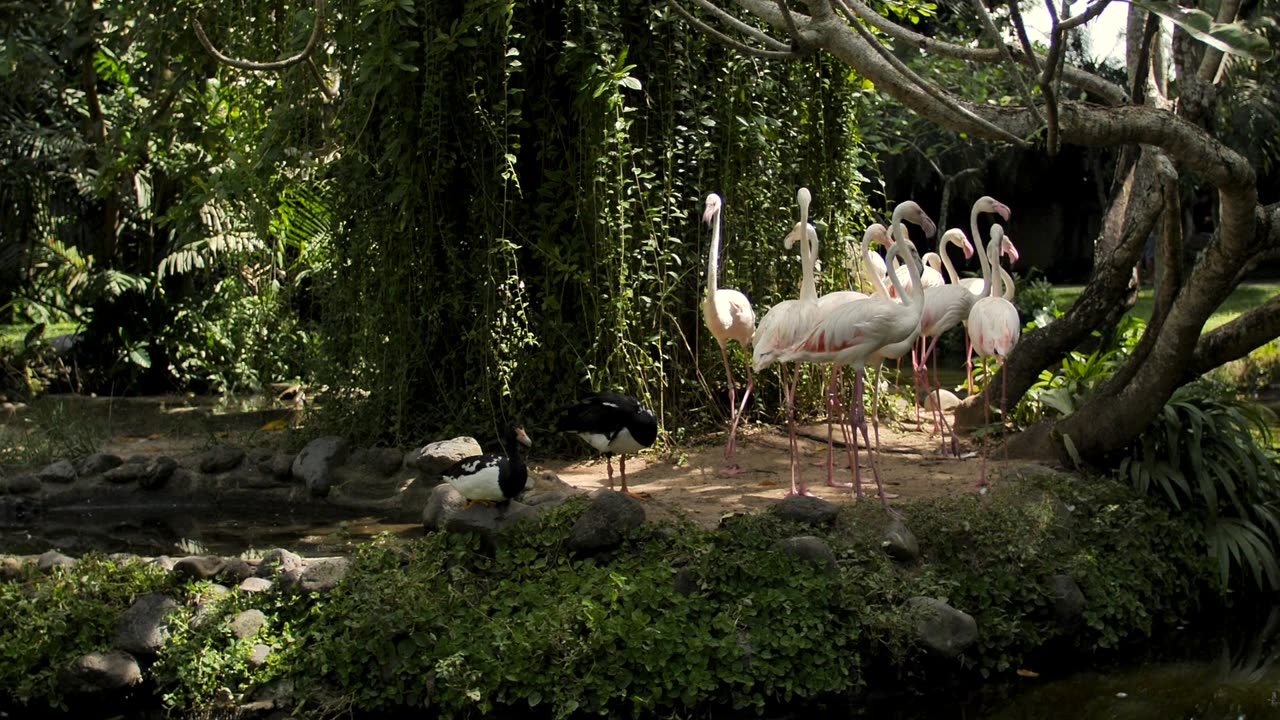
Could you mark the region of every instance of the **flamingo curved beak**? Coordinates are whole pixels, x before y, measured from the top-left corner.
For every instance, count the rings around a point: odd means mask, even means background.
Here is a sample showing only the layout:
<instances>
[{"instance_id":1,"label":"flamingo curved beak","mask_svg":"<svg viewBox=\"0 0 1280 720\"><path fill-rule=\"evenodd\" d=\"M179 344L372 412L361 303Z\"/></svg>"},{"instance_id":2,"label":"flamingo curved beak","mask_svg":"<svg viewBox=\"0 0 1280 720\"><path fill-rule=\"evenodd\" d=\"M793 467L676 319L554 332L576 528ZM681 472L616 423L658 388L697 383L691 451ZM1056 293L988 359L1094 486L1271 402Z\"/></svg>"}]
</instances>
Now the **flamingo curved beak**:
<instances>
[{"instance_id":1,"label":"flamingo curved beak","mask_svg":"<svg viewBox=\"0 0 1280 720\"><path fill-rule=\"evenodd\" d=\"M993 208L994 212L996 213L1007 222L1010 218L1010 209L1005 204L997 202Z\"/></svg>"}]
</instances>

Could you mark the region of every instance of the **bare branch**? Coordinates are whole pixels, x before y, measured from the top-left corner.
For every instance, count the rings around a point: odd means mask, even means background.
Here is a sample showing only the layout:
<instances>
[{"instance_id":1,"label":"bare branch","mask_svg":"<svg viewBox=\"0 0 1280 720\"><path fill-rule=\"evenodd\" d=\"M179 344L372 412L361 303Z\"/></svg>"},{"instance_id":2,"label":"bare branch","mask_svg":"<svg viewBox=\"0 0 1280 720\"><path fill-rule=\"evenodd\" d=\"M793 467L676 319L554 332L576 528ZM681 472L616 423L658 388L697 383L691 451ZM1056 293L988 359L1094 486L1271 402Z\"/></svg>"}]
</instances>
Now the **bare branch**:
<instances>
[{"instance_id":1,"label":"bare branch","mask_svg":"<svg viewBox=\"0 0 1280 720\"><path fill-rule=\"evenodd\" d=\"M677 0L668 0L668 5L700 32L714 40L738 52L751 56L766 59L792 59L798 57L798 53L789 50L763 50L745 44L719 31L691 15ZM772 45L788 46L766 35L759 33ZM732 22L740 24L735 17ZM759 32L752 28L753 35Z\"/></svg>"},{"instance_id":2,"label":"bare branch","mask_svg":"<svg viewBox=\"0 0 1280 720\"><path fill-rule=\"evenodd\" d=\"M1062 20L1061 27L1064 31L1068 31L1085 24L1101 14L1109 4L1111 0L1097 0L1086 9L1084 13L1076 17Z\"/></svg>"},{"instance_id":3,"label":"bare branch","mask_svg":"<svg viewBox=\"0 0 1280 720\"><path fill-rule=\"evenodd\" d=\"M1009 0L1008 5L1011 20L1014 26L1015 31L1023 50L1024 56L1034 72L1038 74L1040 70L1039 62L1029 38L1019 9L1017 0Z\"/></svg>"},{"instance_id":4,"label":"bare branch","mask_svg":"<svg viewBox=\"0 0 1280 720\"><path fill-rule=\"evenodd\" d=\"M972 47L945 42L920 34L894 23L873 10L860 0L845 0L850 8L865 22L896 40L918 47L925 51L960 60L991 63L999 62L1002 57L1000 49ZM1127 94L1124 89L1096 75L1072 66L1064 66L1063 81L1097 96L1110 105L1120 105L1127 103ZM1032 65L1035 56L1028 56L1020 51L1013 54L1020 63Z\"/></svg>"},{"instance_id":5,"label":"bare branch","mask_svg":"<svg viewBox=\"0 0 1280 720\"><path fill-rule=\"evenodd\" d=\"M791 13L786 6L786 0L776 0L780 12L785 20L789 34L793 38L794 46L798 48L802 48L802 38L796 25Z\"/></svg>"},{"instance_id":6,"label":"bare branch","mask_svg":"<svg viewBox=\"0 0 1280 720\"><path fill-rule=\"evenodd\" d=\"M332 102L336 97L334 93L329 87L313 58L309 57L306 60L312 75L322 93L328 101Z\"/></svg>"},{"instance_id":7,"label":"bare branch","mask_svg":"<svg viewBox=\"0 0 1280 720\"><path fill-rule=\"evenodd\" d=\"M1024 95L1026 106L1039 123L1043 120L1034 101L1034 97L1013 56L985 7L982 0L971 0L986 30L990 34L994 46L1000 51L1001 55L1010 66L1012 74L1016 76ZM1016 0L1011 0L1011 4L1016 5Z\"/></svg>"},{"instance_id":8,"label":"bare branch","mask_svg":"<svg viewBox=\"0 0 1280 720\"><path fill-rule=\"evenodd\" d=\"M708 0L694 0L698 6L734 31L741 33L765 45L767 49L777 51L790 51L791 49L788 45L741 21Z\"/></svg>"},{"instance_id":9,"label":"bare branch","mask_svg":"<svg viewBox=\"0 0 1280 720\"><path fill-rule=\"evenodd\" d=\"M1267 301L1254 307L1233 320L1201 336L1195 347L1189 371L1192 376L1197 376L1233 360L1245 357L1255 349L1280 336L1280 296L1274 296Z\"/></svg>"},{"instance_id":10,"label":"bare branch","mask_svg":"<svg viewBox=\"0 0 1280 720\"><path fill-rule=\"evenodd\" d=\"M1026 141L974 113L942 90L936 85L921 78L888 50L855 18L851 10L844 4L844 0L833 0L846 15L850 26L865 43L900 75L940 103L947 109L959 115L991 133L997 138L1021 146L1026 145Z\"/></svg>"},{"instance_id":11,"label":"bare branch","mask_svg":"<svg viewBox=\"0 0 1280 720\"><path fill-rule=\"evenodd\" d=\"M294 56L280 60L266 63L241 60L229 57L214 47L207 36L198 18L193 18L193 26L198 39L208 52L220 62L235 68L252 71L273 71L282 70L300 63L309 58L318 44L323 24L325 8L325 0L316 0L316 12L312 31L304 49Z\"/></svg>"}]
</instances>

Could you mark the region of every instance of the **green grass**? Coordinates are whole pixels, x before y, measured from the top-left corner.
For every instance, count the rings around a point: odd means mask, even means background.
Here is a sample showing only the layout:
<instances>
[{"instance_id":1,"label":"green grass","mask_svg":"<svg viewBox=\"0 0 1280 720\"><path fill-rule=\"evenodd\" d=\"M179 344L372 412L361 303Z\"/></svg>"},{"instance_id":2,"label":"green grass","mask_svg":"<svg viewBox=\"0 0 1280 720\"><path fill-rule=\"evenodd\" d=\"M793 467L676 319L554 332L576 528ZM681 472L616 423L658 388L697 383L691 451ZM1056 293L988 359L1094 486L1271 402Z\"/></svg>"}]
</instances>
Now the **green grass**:
<instances>
[{"instance_id":1,"label":"green grass","mask_svg":"<svg viewBox=\"0 0 1280 720\"><path fill-rule=\"evenodd\" d=\"M20 347L24 338L35 324L29 323L25 324L8 324L0 325L0 349L16 349ZM71 322L50 323L46 328L43 335L46 339L57 335L74 333L81 329L81 323Z\"/></svg>"},{"instance_id":2,"label":"green grass","mask_svg":"<svg viewBox=\"0 0 1280 720\"><path fill-rule=\"evenodd\" d=\"M1262 283L1242 283L1213 314L1206 323L1204 331L1210 331L1234 319L1247 310L1266 301L1280 293L1280 282L1264 282ZM1054 285L1053 290L1054 298L1059 308L1064 311L1071 306L1082 293L1084 286L1074 285ZM1144 288L1139 291L1138 301L1128 313L1147 320L1151 317L1153 305L1153 289Z\"/></svg>"}]
</instances>

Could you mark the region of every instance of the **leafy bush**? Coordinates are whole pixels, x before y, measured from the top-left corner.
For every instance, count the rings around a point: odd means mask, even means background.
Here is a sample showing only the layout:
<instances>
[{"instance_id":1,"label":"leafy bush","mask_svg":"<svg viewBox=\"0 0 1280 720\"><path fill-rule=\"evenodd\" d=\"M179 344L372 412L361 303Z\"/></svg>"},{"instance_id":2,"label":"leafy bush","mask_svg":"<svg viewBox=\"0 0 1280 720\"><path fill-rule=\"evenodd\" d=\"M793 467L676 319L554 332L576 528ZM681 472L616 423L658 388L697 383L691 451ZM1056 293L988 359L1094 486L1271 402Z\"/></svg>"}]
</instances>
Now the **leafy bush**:
<instances>
[{"instance_id":1,"label":"leafy bush","mask_svg":"<svg viewBox=\"0 0 1280 720\"><path fill-rule=\"evenodd\" d=\"M0 628L0 685L6 695L20 703L42 702L57 707L63 706L56 687L58 671L81 655L109 647L116 616L123 611L139 596L161 590L167 585L170 576L156 566L134 561L118 562L93 553L82 557L73 569L55 567L47 575L39 575L32 569L18 581L0 582L0 611L7 620Z\"/></svg>"},{"instance_id":2,"label":"leafy bush","mask_svg":"<svg viewBox=\"0 0 1280 720\"><path fill-rule=\"evenodd\" d=\"M1052 317L1058 310L1052 283L1039 274L1038 270L1033 269L1026 277L1016 279L1016 292L1013 301L1023 322L1039 321L1046 317Z\"/></svg>"},{"instance_id":3,"label":"leafy bush","mask_svg":"<svg viewBox=\"0 0 1280 720\"><path fill-rule=\"evenodd\" d=\"M1269 422L1275 422L1274 414L1258 404L1239 399L1232 390L1204 379L1176 390L1162 412L1120 463L1119 474L1143 494L1157 490L1177 509L1202 517L1211 555L1215 558L1224 585L1233 570L1248 570L1257 586L1280 589L1280 567L1276 561L1280 540L1280 460L1265 447L1269 442Z\"/></svg>"},{"instance_id":4,"label":"leafy bush","mask_svg":"<svg viewBox=\"0 0 1280 720\"><path fill-rule=\"evenodd\" d=\"M1079 351L1071 351L1057 370L1042 370L1038 379L1023 397L1015 411L1015 419L1022 425L1029 425L1050 417L1069 415L1082 405L1096 387L1115 372L1127 359L1142 337L1146 324L1144 320L1131 316L1125 316L1109 339L1096 330L1092 335L1099 346L1087 354Z\"/></svg>"}]
</instances>

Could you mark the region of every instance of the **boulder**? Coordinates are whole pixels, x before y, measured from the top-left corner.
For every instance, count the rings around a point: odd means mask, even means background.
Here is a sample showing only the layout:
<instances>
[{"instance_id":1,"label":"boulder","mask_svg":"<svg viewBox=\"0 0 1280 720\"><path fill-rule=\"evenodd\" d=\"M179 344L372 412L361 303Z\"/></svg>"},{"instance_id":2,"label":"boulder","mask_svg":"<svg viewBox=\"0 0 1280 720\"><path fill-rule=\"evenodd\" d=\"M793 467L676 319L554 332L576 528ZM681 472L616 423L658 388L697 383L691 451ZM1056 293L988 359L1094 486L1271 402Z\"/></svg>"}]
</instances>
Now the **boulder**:
<instances>
[{"instance_id":1,"label":"boulder","mask_svg":"<svg viewBox=\"0 0 1280 720\"><path fill-rule=\"evenodd\" d=\"M39 571L47 573L56 567L71 568L77 563L75 559L60 552L53 550L49 550L39 556L36 561L36 566Z\"/></svg>"},{"instance_id":2,"label":"boulder","mask_svg":"<svg viewBox=\"0 0 1280 720\"><path fill-rule=\"evenodd\" d=\"M774 545L774 549L805 561L821 565L827 573L834 574L838 572L838 566L834 553L825 541L813 536L798 536L777 541Z\"/></svg>"},{"instance_id":3,"label":"boulder","mask_svg":"<svg viewBox=\"0 0 1280 720\"><path fill-rule=\"evenodd\" d=\"M451 484L443 483L433 489L422 514L424 529L429 532L443 529L450 518L462 510L466 504L466 499Z\"/></svg>"},{"instance_id":4,"label":"boulder","mask_svg":"<svg viewBox=\"0 0 1280 720\"><path fill-rule=\"evenodd\" d=\"M914 535L901 519L895 519L890 522L885 531L882 542L882 546L889 555L899 562L910 563L915 561L919 558L920 550L918 541Z\"/></svg>"},{"instance_id":5,"label":"boulder","mask_svg":"<svg viewBox=\"0 0 1280 720\"><path fill-rule=\"evenodd\" d=\"M280 577L281 586L299 593L326 592L337 586L349 571L351 564L349 559L344 557L308 559L302 568L282 573Z\"/></svg>"},{"instance_id":6,"label":"boulder","mask_svg":"<svg viewBox=\"0 0 1280 720\"><path fill-rule=\"evenodd\" d=\"M178 467L177 462L172 458L165 456L159 456L146 462L143 473L138 480L141 487L145 489L157 489L164 486L174 474Z\"/></svg>"},{"instance_id":7,"label":"boulder","mask_svg":"<svg viewBox=\"0 0 1280 720\"><path fill-rule=\"evenodd\" d=\"M916 626L916 638L933 655L943 658L955 658L977 641L977 625L973 617L936 598L918 596L908 599L908 606L919 614Z\"/></svg>"},{"instance_id":8,"label":"boulder","mask_svg":"<svg viewBox=\"0 0 1280 720\"><path fill-rule=\"evenodd\" d=\"M169 615L177 609L177 603L169 597L158 594L149 594L141 597L117 619L113 641L114 647L127 651L135 655L155 655L169 636Z\"/></svg>"},{"instance_id":9,"label":"boulder","mask_svg":"<svg viewBox=\"0 0 1280 720\"><path fill-rule=\"evenodd\" d=\"M125 651L113 650L108 652L95 652L84 655L76 659L58 672L58 687L61 692L68 695L86 694L108 691L139 684L142 679L140 668L136 659Z\"/></svg>"},{"instance_id":10,"label":"boulder","mask_svg":"<svg viewBox=\"0 0 1280 720\"><path fill-rule=\"evenodd\" d=\"M296 554L281 548L276 548L266 553L259 562L256 577L269 578L278 576L283 573L293 571L301 568L304 560Z\"/></svg>"},{"instance_id":11,"label":"boulder","mask_svg":"<svg viewBox=\"0 0 1280 720\"><path fill-rule=\"evenodd\" d=\"M64 484L73 482L79 477L75 467L69 460L61 459L46 466L37 472L35 476L42 482Z\"/></svg>"},{"instance_id":12,"label":"boulder","mask_svg":"<svg viewBox=\"0 0 1280 720\"><path fill-rule=\"evenodd\" d=\"M171 570L176 576L200 580L212 579L222 572L226 566L227 562L223 557L208 555L206 556L188 556L177 561Z\"/></svg>"},{"instance_id":13,"label":"boulder","mask_svg":"<svg viewBox=\"0 0 1280 720\"><path fill-rule=\"evenodd\" d=\"M239 467L246 457L246 453L243 449L232 446L217 446L206 451L199 456L197 463L199 470L204 473L215 474L229 471Z\"/></svg>"},{"instance_id":14,"label":"boulder","mask_svg":"<svg viewBox=\"0 0 1280 720\"><path fill-rule=\"evenodd\" d=\"M469 532L480 535L491 547L495 542L498 533L519 521L535 514L534 510L520 502L513 500L497 505L475 504L461 509L449 515L442 524L445 531L458 533Z\"/></svg>"},{"instance_id":15,"label":"boulder","mask_svg":"<svg viewBox=\"0 0 1280 720\"><path fill-rule=\"evenodd\" d=\"M266 664L271 651L271 647L261 643L257 643L252 648L246 660L247 664L252 668L259 668ZM275 709L272 705L270 709Z\"/></svg>"},{"instance_id":16,"label":"boulder","mask_svg":"<svg viewBox=\"0 0 1280 720\"><path fill-rule=\"evenodd\" d=\"M31 495L39 492L42 488L42 483L40 479L33 475L21 475L16 477L4 478L0 478L0 494L23 495Z\"/></svg>"},{"instance_id":17,"label":"boulder","mask_svg":"<svg viewBox=\"0 0 1280 720\"><path fill-rule=\"evenodd\" d=\"M237 614L228 624L228 629L235 638L242 640L255 636L266 623L266 615L258 609L248 609Z\"/></svg>"},{"instance_id":18,"label":"boulder","mask_svg":"<svg viewBox=\"0 0 1280 720\"><path fill-rule=\"evenodd\" d=\"M313 440L306 445L293 461L291 472L294 479L304 484L312 497L323 497L328 494L332 485L334 470L345 462L349 445L347 439L339 436L325 436Z\"/></svg>"},{"instance_id":19,"label":"boulder","mask_svg":"<svg viewBox=\"0 0 1280 720\"><path fill-rule=\"evenodd\" d=\"M1063 630L1072 631L1079 627L1083 621L1087 602L1082 590L1070 575L1059 574L1050 577L1045 581L1046 589L1052 599L1052 611L1054 619Z\"/></svg>"},{"instance_id":20,"label":"boulder","mask_svg":"<svg viewBox=\"0 0 1280 720\"><path fill-rule=\"evenodd\" d=\"M86 457L79 463L78 470L80 476L100 474L123 464L123 460L119 457L115 455L106 453L95 453Z\"/></svg>"},{"instance_id":21,"label":"boulder","mask_svg":"<svg viewBox=\"0 0 1280 720\"><path fill-rule=\"evenodd\" d=\"M273 585L273 581L260 577L250 577L245 579L240 583L239 588L242 592L251 593L263 592L270 589Z\"/></svg>"},{"instance_id":22,"label":"boulder","mask_svg":"<svg viewBox=\"0 0 1280 720\"><path fill-rule=\"evenodd\" d=\"M602 489L589 494L590 502L571 530L567 539L567 546L570 550L581 553L592 553L612 549L621 544L624 534L639 527L644 523L646 514L642 504L626 494L614 490Z\"/></svg>"},{"instance_id":23,"label":"boulder","mask_svg":"<svg viewBox=\"0 0 1280 720\"><path fill-rule=\"evenodd\" d=\"M467 457L483 454L482 448L474 438L465 436L432 443L406 453L403 463L429 477L436 477L454 463Z\"/></svg>"},{"instance_id":24,"label":"boulder","mask_svg":"<svg viewBox=\"0 0 1280 720\"><path fill-rule=\"evenodd\" d=\"M837 505L821 498L812 496L788 496L779 503L770 506L769 510L783 519L813 525L826 525L834 522L840 510Z\"/></svg>"},{"instance_id":25,"label":"boulder","mask_svg":"<svg viewBox=\"0 0 1280 720\"><path fill-rule=\"evenodd\" d=\"M405 453L397 448L369 448L364 462L375 471L385 477L393 475L400 470L404 461Z\"/></svg>"}]
</instances>

